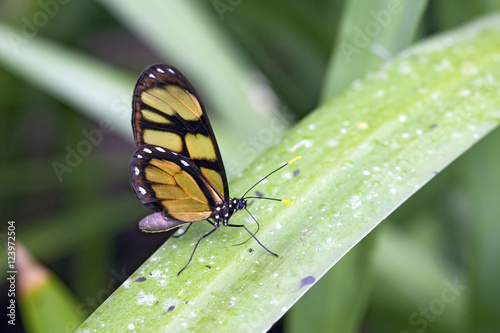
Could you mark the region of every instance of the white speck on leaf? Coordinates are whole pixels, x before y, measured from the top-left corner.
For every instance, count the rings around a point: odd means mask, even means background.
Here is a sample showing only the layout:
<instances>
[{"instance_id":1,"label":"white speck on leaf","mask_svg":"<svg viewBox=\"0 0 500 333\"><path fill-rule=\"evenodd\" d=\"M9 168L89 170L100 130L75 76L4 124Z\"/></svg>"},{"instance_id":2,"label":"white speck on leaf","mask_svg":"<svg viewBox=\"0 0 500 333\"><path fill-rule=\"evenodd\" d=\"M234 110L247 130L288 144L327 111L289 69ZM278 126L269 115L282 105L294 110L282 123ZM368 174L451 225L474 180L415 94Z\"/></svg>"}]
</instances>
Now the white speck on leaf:
<instances>
[{"instance_id":1,"label":"white speck on leaf","mask_svg":"<svg viewBox=\"0 0 500 333\"><path fill-rule=\"evenodd\" d=\"M139 291L139 296L137 302L138 305L153 305L156 301L157 300L155 296L154 296L150 293L146 293L142 291L140 293Z\"/></svg>"},{"instance_id":2,"label":"white speck on leaf","mask_svg":"<svg viewBox=\"0 0 500 333\"><path fill-rule=\"evenodd\" d=\"M335 147L339 145L337 144L339 144L337 140L332 139L327 141L327 145L330 147Z\"/></svg>"},{"instance_id":3,"label":"white speck on leaf","mask_svg":"<svg viewBox=\"0 0 500 333\"><path fill-rule=\"evenodd\" d=\"M290 149L291 152L293 152L297 149L302 146L306 146L304 147L309 148L313 145L313 140L309 139L304 139L306 140L302 140L297 143L292 147Z\"/></svg>"},{"instance_id":4,"label":"white speck on leaf","mask_svg":"<svg viewBox=\"0 0 500 333\"><path fill-rule=\"evenodd\" d=\"M385 91L380 89L376 91L374 95L374 97L378 98L386 96L385 95Z\"/></svg>"},{"instance_id":5,"label":"white speck on leaf","mask_svg":"<svg viewBox=\"0 0 500 333\"><path fill-rule=\"evenodd\" d=\"M471 90L468 89L464 89L460 91L460 95L464 97L466 97L471 95Z\"/></svg>"},{"instance_id":6,"label":"white speck on leaf","mask_svg":"<svg viewBox=\"0 0 500 333\"><path fill-rule=\"evenodd\" d=\"M361 198L357 195L355 195L350 198L351 207L354 210L360 207L362 203Z\"/></svg>"}]
</instances>

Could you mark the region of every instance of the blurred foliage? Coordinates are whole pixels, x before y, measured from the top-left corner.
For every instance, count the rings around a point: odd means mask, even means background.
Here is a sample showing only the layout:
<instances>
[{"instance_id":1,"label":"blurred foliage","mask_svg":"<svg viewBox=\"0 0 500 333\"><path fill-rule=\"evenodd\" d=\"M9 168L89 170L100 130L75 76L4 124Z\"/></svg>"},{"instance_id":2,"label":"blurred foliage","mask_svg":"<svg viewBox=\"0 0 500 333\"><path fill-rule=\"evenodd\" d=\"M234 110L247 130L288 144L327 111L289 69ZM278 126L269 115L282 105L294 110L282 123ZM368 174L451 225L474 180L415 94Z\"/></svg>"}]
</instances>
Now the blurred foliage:
<instances>
[{"instance_id":1,"label":"blurred foliage","mask_svg":"<svg viewBox=\"0 0 500 333\"><path fill-rule=\"evenodd\" d=\"M53 170L53 161L64 163L86 138L83 132L99 128L99 120L46 92L52 90L20 78L8 66L0 64L0 133L3 146L0 162L0 215L2 221L16 220L17 236L37 258L51 268L73 290L89 315L168 235L143 235L137 229L136 222L148 212L139 202L129 188L128 165L133 149L130 138L118 131L106 132L101 143L91 146L91 151L60 179ZM500 228L500 215L498 201L500 154L496 147L500 138L497 130L460 158L402 206L369 236L375 245L366 247L364 255L370 258L369 269L364 270L355 264L338 265L311 290L311 295L325 295L328 289L339 289L339 285L348 285L352 274L362 274L360 285L368 285L361 292L365 310L355 315L349 331L492 332L500 330L499 308L500 288L496 282L500 268L498 261ZM283 0L263 1L245 1L207 0L193 4L230 46L242 64L267 80L277 96L277 109L285 108L290 123L304 116L318 104L341 22L350 18L343 16L351 1L325 0L291 2ZM7 0L0 3L0 23L50 41L58 45L97 60L134 78L146 65L156 62L177 63L177 50L159 52L135 27L141 24L111 8L113 1L56 1ZM500 8L499 0L457 1L430 1L413 40L448 29ZM315 320L329 322L333 305L308 295L300 300L302 308L316 309ZM456 291L454 301L442 302L443 293L456 281L467 288ZM246 142L244 138L218 137L228 151ZM293 309L275 330L295 324ZM275 140L254 146L258 152L273 144ZM275 98L271 91L257 91L266 98ZM202 94L209 89L204 83L196 87ZM209 96L204 96L209 106L217 105ZM339 300L348 299L354 294L343 293ZM307 327L307 316L299 327ZM213 127L224 126L215 119ZM409 268L416 268L416 273L409 274ZM329 279L330 273L342 276ZM186 64L196 58L186 57ZM13 327L2 326L2 332ZM353 252L345 256L361 256ZM167 38L170 31L161 31ZM4 285L2 295L8 294ZM430 313L425 317L423 308Z\"/></svg>"}]
</instances>

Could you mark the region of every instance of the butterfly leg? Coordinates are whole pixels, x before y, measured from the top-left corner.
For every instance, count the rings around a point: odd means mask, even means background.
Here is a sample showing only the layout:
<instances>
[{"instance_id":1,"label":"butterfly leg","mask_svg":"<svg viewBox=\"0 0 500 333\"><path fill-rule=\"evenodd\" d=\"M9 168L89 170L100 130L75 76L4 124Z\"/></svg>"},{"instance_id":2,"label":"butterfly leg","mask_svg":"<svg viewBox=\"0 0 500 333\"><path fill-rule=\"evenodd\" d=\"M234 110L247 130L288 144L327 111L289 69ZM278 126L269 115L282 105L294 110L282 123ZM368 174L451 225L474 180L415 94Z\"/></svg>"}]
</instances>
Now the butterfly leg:
<instances>
[{"instance_id":1,"label":"butterfly leg","mask_svg":"<svg viewBox=\"0 0 500 333\"><path fill-rule=\"evenodd\" d=\"M235 244L232 246L238 246L243 244L249 241L252 237L255 238L256 238L255 236L258 232L260 229L260 225L256 219L245 206L245 209L247 212L251 217L253 219L257 226L257 230L253 235L243 242L241 243ZM246 206L248 206L254 202L252 201Z\"/></svg>"},{"instance_id":2,"label":"butterfly leg","mask_svg":"<svg viewBox=\"0 0 500 333\"><path fill-rule=\"evenodd\" d=\"M249 229L247 229L245 225L238 225L230 224L226 224L226 226L233 227L243 227L258 243L262 247L268 252L273 255L277 257L279 257L277 254L271 251L263 245Z\"/></svg>"},{"instance_id":3,"label":"butterfly leg","mask_svg":"<svg viewBox=\"0 0 500 333\"><path fill-rule=\"evenodd\" d=\"M177 276L179 276L182 271L185 270L190 263L198 246L202 240L210 235L218 229L219 225L219 224L212 223L212 224L214 227L213 229L199 239L196 244L188 261L186 265L178 272Z\"/></svg>"},{"instance_id":4,"label":"butterfly leg","mask_svg":"<svg viewBox=\"0 0 500 333\"><path fill-rule=\"evenodd\" d=\"M253 233L253 235L245 240L246 241L236 244L231 245L233 246L237 246L242 245L246 243L251 239L253 238L251 237L256 238L255 236L258 232L260 230L260 226L258 222L255 219L255 221L257 225L257 231Z\"/></svg>"}]
</instances>

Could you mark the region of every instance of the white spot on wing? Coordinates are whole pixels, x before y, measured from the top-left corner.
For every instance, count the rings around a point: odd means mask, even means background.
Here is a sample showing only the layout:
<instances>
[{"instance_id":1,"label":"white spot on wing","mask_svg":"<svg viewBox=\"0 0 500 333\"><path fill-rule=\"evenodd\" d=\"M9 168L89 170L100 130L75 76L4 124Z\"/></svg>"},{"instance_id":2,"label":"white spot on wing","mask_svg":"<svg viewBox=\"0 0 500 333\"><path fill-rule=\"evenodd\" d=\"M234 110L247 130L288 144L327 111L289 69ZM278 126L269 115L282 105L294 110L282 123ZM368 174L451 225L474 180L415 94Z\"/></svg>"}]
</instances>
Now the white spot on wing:
<instances>
[{"instance_id":1,"label":"white spot on wing","mask_svg":"<svg viewBox=\"0 0 500 333\"><path fill-rule=\"evenodd\" d=\"M148 148L144 148L143 151L150 154L151 153L153 152Z\"/></svg>"},{"instance_id":2,"label":"white spot on wing","mask_svg":"<svg viewBox=\"0 0 500 333\"><path fill-rule=\"evenodd\" d=\"M166 152L166 150L160 147L155 147L156 150L162 152Z\"/></svg>"},{"instance_id":3,"label":"white spot on wing","mask_svg":"<svg viewBox=\"0 0 500 333\"><path fill-rule=\"evenodd\" d=\"M168 70L171 74L175 74L175 72L172 68L168 68Z\"/></svg>"},{"instance_id":4,"label":"white spot on wing","mask_svg":"<svg viewBox=\"0 0 500 333\"><path fill-rule=\"evenodd\" d=\"M180 159L182 160L180 160L183 165L187 167L188 165L189 167L189 163L184 160Z\"/></svg>"},{"instance_id":5,"label":"white spot on wing","mask_svg":"<svg viewBox=\"0 0 500 333\"><path fill-rule=\"evenodd\" d=\"M150 73L148 76L151 78L156 79L156 76L154 74Z\"/></svg>"},{"instance_id":6,"label":"white spot on wing","mask_svg":"<svg viewBox=\"0 0 500 333\"><path fill-rule=\"evenodd\" d=\"M142 195L145 195L147 193L145 189L142 187L138 187L138 188Z\"/></svg>"},{"instance_id":7,"label":"white spot on wing","mask_svg":"<svg viewBox=\"0 0 500 333\"><path fill-rule=\"evenodd\" d=\"M143 157L143 156L139 154L138 153L137 158L142 159Z\"/></svg>"},{"instance_id":8,"label":"white spot on wing","mask_svg":"<svg viewBox=\"0 0 500 333\"><path fill-rule=\"evenodd\" d=\"M140 171L138 167L135 167L134 171L136 175L139 175Z\"/></svg>"},{"instance_id":9,"label":"white spot on wing","mask_svg":"<svg viewBox=\"0 0 500 333\"><path fill-rule=\"evenodd\" d=\"M156 68L158 72L162 73L166 73L165 72L164 70L160 68Z\"/></svg>"}]
</instances>

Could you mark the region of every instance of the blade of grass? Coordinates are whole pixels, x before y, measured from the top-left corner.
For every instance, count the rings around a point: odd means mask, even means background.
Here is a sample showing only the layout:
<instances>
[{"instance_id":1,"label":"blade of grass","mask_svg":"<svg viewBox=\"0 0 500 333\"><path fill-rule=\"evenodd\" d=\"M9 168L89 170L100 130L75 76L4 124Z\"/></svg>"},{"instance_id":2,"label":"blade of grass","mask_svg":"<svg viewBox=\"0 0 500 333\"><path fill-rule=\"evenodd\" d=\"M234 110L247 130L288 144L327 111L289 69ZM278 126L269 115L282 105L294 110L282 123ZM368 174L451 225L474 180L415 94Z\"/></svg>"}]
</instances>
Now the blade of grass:
<instances>
[{"instance_id":1,"label":"blade of grass","mask_svg":"<svg viewBox=\"0 0 500 333\"><path fill-rule=\"evenodd\" d=\"M21 243L18 243L16 247L16 254L17 258L16 267L19 272L19 279L17 283L18 291L18 305L22 314L23 321L23 325L28 332L50 332L73 331L84 321L84 316L75 297L59 278L57 277L49 270L35 261ZM15 324L15 317L13 321Z\"/></svg>"},{"instance_id":2,"label":"blade of grass","mask_svg":"<svg viewBox=\"0 0 500 333\"><path fill-rule=\"evenodd\" d=\"M439 320L429 320L425 322L426 317L422 310L426 308L442 295L444 290L451 284L464 285L464 278L455 267L445 260L443 255L437 250L444 246L436 234L436 226L443 222L439 220L431 212L427 211L414 218L421 223L411 232L398 230L391 224L385 224L381 226L384 230L380 235L377 252L374 261L376 280L372 302L367 320L371 328L375 327L381 331L395 331L399 332L425 330L437 332L463 332L463 328L467 326L467 316L463 315L469 300L467 296L469 288L464 292L458 288L453 294L453 302L446 302L446 310L439 314ZM387 318L387 314L391 314L391 321L382 319ZM395 222L391 219L390 223Z\"/></svg>"},{"instance_id":3,"label":"blade of grass","mask_svg":"<svg viewBox=\"0 0 500 333\"><path fill-rule=\"evenodd\" d=\"M325 79L320 100L324 102L347 87L352 81L363 76L369 71L377 68L396 54L410 45L419 26L424 11L428 1L414 1L406 0L402 1L382 0L373 1L353 0L347 2L346 13L342 16L343 20L340 27L340 35L332 54Z\"/></svg>"},{"instance_id":4,"label":"blade of grass","mask_svg":"<svg viewBox=\"0 0 500 333\"><path fill-rule=\"evenodd\" d=\"M249 207L262 226L258 236L261 242L282 256L274 259L253 241L241 246L231 247L249 236L232 228L223 228L201 243L193 262L179 278L175 275L185 263L197 239L211 228L198 222L181 239L170 239L119 288L79 329L121 331L134 328L141 331L180 330L235 330L262 331L267 329L277 320L322 276L347 252L390 213L437 173L495 127L500 121L500 91L497 79L500 75L500 15L493 15L451 32L437 36L401 54L398 58L314 112L285 136L279 145L268 151L250 168L245 177L231 183L231 190L241 193L280 161L285 161L298 154L305 157L258 188L265 195L295 200L292 208L258 201ZM232 223L244 223L245 215L240 213L233 218Z\"/></svg>"},{"instance_id":5,"label":"blade of grass","mask_svg":"<svg viewBox=\"0 0 500 333\"><path fill-rule=\"evenodd\" d=\"M369 239L365 239L351 250L306 293L291 309L285 318L285 330L290 333L301 332L359 332L365 313L366 307L372 293L373 269L372 253L377 242L374 236Z\"/></svg>"},{"instance_id":6,"label":"blade of grass","mask_svg":"<svg viewBox=\"0 0 500 333\"><path fill-rule=\"evenodd\" d=\"M332 33L337 27L344 0L331 0L320 3L305 1L292 2L285 0L277 0L270 2L266 0L242 1L231 11L223 12L223 22L234 34L237 40L245 49L272 83L274 89L284 103L297 114L305 115L318 105L318 100L324 75L328 53L324 51L332 48ZM213 5L219 3L210 1Z\"/></svg>"},{"instance_id":7,"label":"blade of grass","mask_svg":"<svg viewBox=\"0 0 500 333\"><path fill-rule=\"evenodd\" d=\"M90 117L100 124L104 121L124 137L131 140L130 117L130 105L131 95L135 82L135 78L102 62L38 37L29 38L25 37L22 32L0 23L0 63L8 70L27 81L61 100Z\"/></svg>"},{"instance_id":8,"label":"blade of grass","mask_svg":"<svg viewBox=\"0 0 500 333\"><path fill-rule=\"evenodd\" d=\"M494 309L498 308L498 301L500 297L500 287L493 282L500 273L500 266L497 259L500 248L498 237L500 233L500 208L497 195L500 184L499 172L500 168L500 155L498 151L498 144L500 137L500 133L498 130L486 139L480 150L475 150L470 158L464 163L461 175L465 175L463 179L463 185L469 194L470 212L470 218L475 224L473 228L468 229L468 241L466 245L468 252L472 254L467 257L467 263L470 285L471 302L469 306L471 313L469 326L476 330L485 332L489 330L496 331L500 330L500 325Z\"/></svg>"},{"instance_id":9,"label":"blade of grass","mask_svg":"<svg viewBox=\"0 0 500 333\"><path fill-rule=\"evenodd\" d=\"M500 8L500 3L497 1L465 1L443 0L442 1L432 2L433 11L436 18L433 23L436 25L435 29L441 30L448 29L463 23L480 15L483 13L488 13L498 11Z\"/></svg>"}]
</instances>

